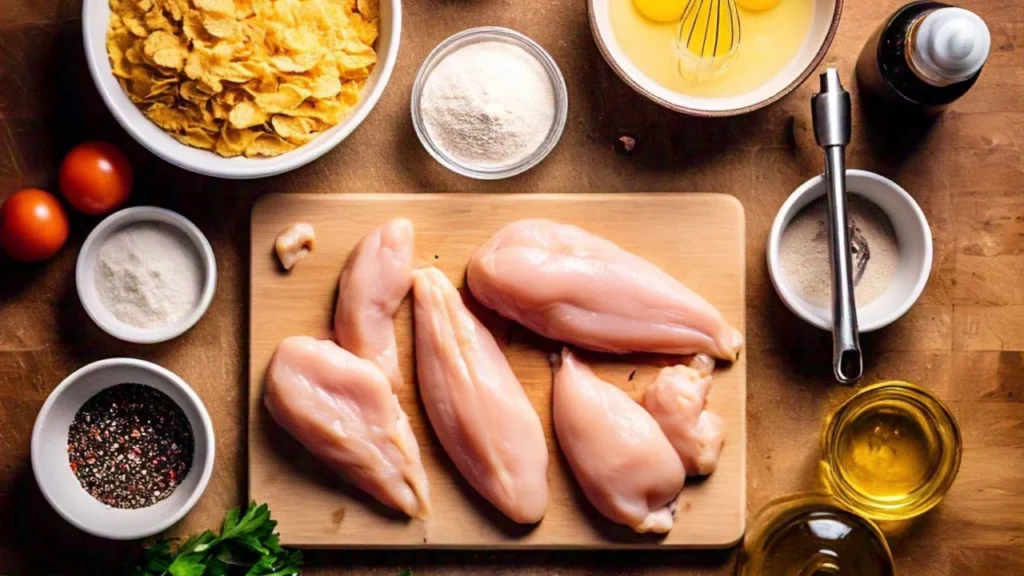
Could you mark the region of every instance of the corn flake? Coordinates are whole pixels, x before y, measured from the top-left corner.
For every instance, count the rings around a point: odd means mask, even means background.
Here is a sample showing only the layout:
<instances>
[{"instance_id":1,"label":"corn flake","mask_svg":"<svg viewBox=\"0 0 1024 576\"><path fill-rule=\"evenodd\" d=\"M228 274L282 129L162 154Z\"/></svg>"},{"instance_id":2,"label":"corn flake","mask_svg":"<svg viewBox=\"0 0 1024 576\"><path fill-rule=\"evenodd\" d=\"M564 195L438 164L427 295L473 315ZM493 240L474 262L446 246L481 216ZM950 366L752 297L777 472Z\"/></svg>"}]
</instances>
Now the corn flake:
<instances>
[{"instance_id":1,"label":"corn flake","mask_svg":"<svg viewBox=\"0 0 1024 576\"><path fill-rule=\"evenodd\" d=\"M254 141L246 147L244 154L248 157L257 156L277 156L293 149L297 146L289 142L276 135L264 133L258 135Z\"/></svg>"},{"instance_id":2,"label":"corn flake","mask_svg":"<svg viewBox=\"0 0 1024 576\"><path fill-rule=\"evenodd\" d=\"M194 147L209 150L214 149L216 142L212 133L206 131L199 127L190 126L184 129L184 134L172 132L171 135L184 144Z\"/></svg>"},{"instance_id":3,"label":"corn flake","mask_svg":"<svg viewBox=\"0 0 1024 576\"><path fill-rule=\"evenodd\" d=\"M303 144L311 140L322 127L323 123L317 119L309 117L298 117L282 115L277 115L272 118L271 123L274 130L278 135L292 143Z\"/></svg>"},{"instance_id":4,"label":"corn flake","mask_svg":"<svg viewBox=\"0 0 1024 576\"><path fill-rule=\"evenodd\" d=\"M106 44L112 71L129 97L152 122L186 145L213 151L223 156L267 157L282 154L316 138L322 132L342 121L357 104L377 58L373 46L379 34L378 0L109 0L111 11Z\"/></svg>"},{"instance_id":5,"label":"corn flake","mask_svg":"<svg viewBox=\"0 0 1024 576\"><path fill-rule=\"evenodd\" d=\"M378 18L378 5L376 0L357 0L356 6L357 5L359 13L365 18L370 20L374 20Z\"/></svg>"},{"instance_id":6,"label":"corn flake","mask_svg":"<svg viewBox=\"0 0 1024 576\"><path fill-rule=\"evenodd\" d=\"M235 105L228 114L228 120L232 127L237 129L248 128L262 124L267 121L267 115L263 110L255 106L252 102L245 100Z\"/></svg>"},{"instance_id":7,"label":"corn flake","mask_svg":"<svg viewBox=\"0 0 1024 576\"><path fill-rule=\"evenodd\" d=\"M197 9L209 12L224 14L229 15L234 14L235 8L233 0L193 0L193 3Z\"/></svg>"},{"instance_id":8,"label":"corn flake","mask_svg":"<svg viewBox=\"0 0 1024 576\"><path fill-rule=\"evenodd\" d=\"M296 108L305 100L312 95L311 90L302 87L296 84L288 83L280 86L276 92L268 93L256 93L254 96L254 102L257 107L269 113L277 113Z\"/></svg>"}]
</instances>

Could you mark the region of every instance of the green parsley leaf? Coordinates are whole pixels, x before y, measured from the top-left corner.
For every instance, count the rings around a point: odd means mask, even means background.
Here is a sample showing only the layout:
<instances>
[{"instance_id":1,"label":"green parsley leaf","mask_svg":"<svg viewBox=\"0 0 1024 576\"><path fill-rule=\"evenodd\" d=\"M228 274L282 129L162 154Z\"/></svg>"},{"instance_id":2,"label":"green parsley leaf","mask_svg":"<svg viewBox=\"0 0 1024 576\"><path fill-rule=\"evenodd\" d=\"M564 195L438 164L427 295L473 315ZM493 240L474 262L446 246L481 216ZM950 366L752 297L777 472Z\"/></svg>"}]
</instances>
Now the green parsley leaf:
<instances>
[{"instance_id":1,"label":"green parsley leaf","mask_svg":"<svg viewBox=\"0 0 1024 576\"><path fill-rule=\"evenodd\" d=\"M125 573L130 576L243 576L295 576L301 573L302 555L300 551L283 548L275 531L276 522L272 520L268 506L251 502L243 514L235 507L225 514L219 534L208 531L193 535L173 548L170 540L158 541L142 553L135 563L126 568Z\"/></svg>"}]
</instances>

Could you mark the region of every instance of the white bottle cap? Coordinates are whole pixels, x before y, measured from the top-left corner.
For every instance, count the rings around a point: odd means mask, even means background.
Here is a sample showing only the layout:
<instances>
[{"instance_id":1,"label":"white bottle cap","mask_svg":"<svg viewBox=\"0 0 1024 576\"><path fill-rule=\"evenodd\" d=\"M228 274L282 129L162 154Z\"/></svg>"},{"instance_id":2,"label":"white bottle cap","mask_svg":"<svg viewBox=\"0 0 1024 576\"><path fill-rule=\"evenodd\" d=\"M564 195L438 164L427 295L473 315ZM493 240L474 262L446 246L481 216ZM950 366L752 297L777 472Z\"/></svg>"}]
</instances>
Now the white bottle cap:
<instances>
[{"instance_id":1,"label":"white bottle cap","mask_svg":"<svg viewBox=\"0 0 1024 576\"><path fill-rule=\"evenodd\" d=\"M945 85L966 80L979 71L986 61L990 48L990 33L984 21L974 13L961 8L949 7L935 10L926 15L919 26L914 39L914 64L929 79Z\"/></svg>"}]
</instances>

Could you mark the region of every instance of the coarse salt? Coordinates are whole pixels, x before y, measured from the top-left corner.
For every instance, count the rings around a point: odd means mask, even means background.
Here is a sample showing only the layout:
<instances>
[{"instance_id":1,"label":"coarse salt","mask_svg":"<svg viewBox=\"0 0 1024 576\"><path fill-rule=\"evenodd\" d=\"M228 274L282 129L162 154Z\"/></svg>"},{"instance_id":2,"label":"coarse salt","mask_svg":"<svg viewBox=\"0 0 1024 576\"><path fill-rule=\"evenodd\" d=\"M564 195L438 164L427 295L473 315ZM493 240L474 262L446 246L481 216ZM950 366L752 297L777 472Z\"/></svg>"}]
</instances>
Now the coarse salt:
<instances>
[{"instance_id":1,"label":"coarse salt","mask_svg":"<svg viewBox=\"0 0 1024 576\"><path fill-rule=\"evenodd\" d=\"M198 252L188 238L179 231L164 224L152 222L142 222L127 226L113 233L102 245L95 265L94 276L96 291L102 304L117 319L136 328L155 329L173 324L193 311L198 305L202 292L204 273Z\"/></svg>"}]
</instances>

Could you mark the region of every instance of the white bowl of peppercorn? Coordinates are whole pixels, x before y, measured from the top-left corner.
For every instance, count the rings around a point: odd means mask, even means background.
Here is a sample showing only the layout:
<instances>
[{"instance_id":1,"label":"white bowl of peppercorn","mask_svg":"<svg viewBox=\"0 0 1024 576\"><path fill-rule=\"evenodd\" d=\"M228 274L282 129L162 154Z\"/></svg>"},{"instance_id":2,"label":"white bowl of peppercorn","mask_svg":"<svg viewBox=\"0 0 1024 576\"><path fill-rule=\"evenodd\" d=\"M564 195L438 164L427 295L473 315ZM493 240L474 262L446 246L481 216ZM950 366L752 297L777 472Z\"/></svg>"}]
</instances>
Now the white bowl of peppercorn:
<instances>
[{"instance_id":1,"label":"white bowl of peppercorn","mask_svg":"<svg viewBox=\"0 0 1024 576\"><path fill-rule=\"evenodd\" d=\"M55 388L38 413L31 440L31 458L34 477L44 497L63 518L84 532L109 539L124 540L144 538L163 531L186 515L205 490L213 469L215 446L212 422L200 398L183 379L154 363L128 358L114 358L94 362L74 372Z\"/></svg>"}]
</instances>

